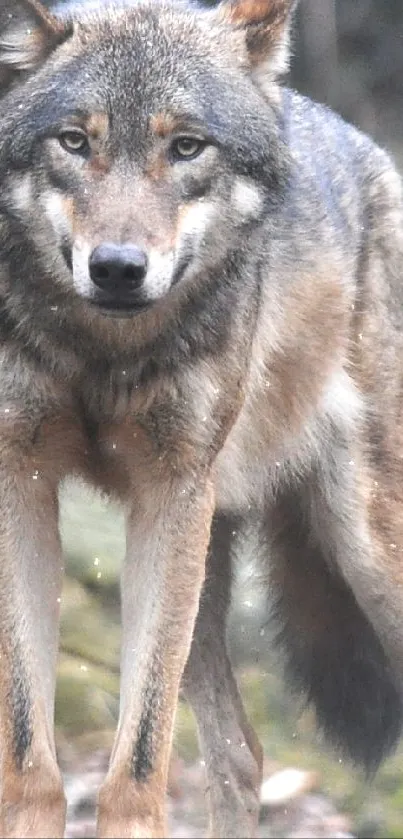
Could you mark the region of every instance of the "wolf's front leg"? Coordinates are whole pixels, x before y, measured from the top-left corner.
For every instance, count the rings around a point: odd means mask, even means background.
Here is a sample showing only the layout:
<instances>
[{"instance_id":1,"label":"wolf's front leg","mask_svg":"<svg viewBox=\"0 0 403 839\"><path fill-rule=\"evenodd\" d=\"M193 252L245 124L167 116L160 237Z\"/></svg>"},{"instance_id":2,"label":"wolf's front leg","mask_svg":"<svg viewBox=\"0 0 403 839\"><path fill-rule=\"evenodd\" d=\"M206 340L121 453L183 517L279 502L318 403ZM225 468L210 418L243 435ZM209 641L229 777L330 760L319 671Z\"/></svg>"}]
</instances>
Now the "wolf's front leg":
<instances>
[{"instance_id":1,"label":"wolf's front leg","mask_svg":"<svg viewBox=\"0 0 403 839\"><path fill-rule=\"evenodd\" d=\"M139 496L128 518L128 545L122 583L123 635L120 719L109 771L99 797L98 837L162 837L167 835L164 817L164 804L173 726L180 681L189 651L203 581L213 508L213 494L210 482L192 479L167 482Z\"/></svg>"},{"instance_id":2,"label":"wolf's front leg","mask_svg":"<svg viewBox=\"0 0 403 839\"><path fill-rule=\"evenodd\" d=\"M54 693L62 567L58 526L56 468L50 478L40 460L28 454L18 441L10 439L6 430L0 428L0 608L0 837L63 837L65 821L65 802L60 774L56 761L53 733Z\"/></svg>"}]
</instances>

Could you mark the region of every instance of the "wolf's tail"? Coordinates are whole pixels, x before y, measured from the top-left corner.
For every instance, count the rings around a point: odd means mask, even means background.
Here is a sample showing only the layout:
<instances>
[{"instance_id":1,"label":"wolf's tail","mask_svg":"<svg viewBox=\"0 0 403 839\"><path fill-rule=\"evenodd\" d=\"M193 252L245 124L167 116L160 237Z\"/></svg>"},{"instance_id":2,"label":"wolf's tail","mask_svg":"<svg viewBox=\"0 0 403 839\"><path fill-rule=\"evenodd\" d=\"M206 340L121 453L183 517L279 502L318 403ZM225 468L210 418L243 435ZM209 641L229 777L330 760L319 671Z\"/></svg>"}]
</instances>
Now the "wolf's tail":
<instances>
[{"instance_id":1,"label":"wolf's tail","mask_svg":"<svg viewBox=\"0 0 403 839\"><path fill-rule=\"evenodd\" d=\"M394 672L393 663L389 658L371 623L358 604L350 588L336 568L329 567L319 550L315 549L305 537L299 521L299 539L288 524L288 528L281 538L282 550L270 557L274 612L278 627L278 640L285 654L286 664L286 675L294 687L305 694L309 703L315 707L318 722L330 742L348 757L365 768L368 774L372 774L386 755L397 745L403 724L403 700L401 683Z\"/></svg>"}]
</instances>

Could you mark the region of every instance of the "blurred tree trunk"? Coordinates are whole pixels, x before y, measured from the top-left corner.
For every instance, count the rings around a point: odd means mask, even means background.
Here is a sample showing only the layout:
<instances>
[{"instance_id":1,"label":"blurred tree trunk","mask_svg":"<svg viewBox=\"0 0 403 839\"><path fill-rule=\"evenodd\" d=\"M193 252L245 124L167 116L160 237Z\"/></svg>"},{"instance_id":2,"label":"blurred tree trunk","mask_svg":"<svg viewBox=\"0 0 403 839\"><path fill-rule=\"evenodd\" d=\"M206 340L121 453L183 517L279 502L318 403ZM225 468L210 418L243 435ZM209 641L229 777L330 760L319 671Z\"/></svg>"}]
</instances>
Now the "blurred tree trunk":
<instances>
[{"instance_id":1,"label":"blurred tree trunk","mask_svg":"<svg viewBox=\"0 0 403 839\"><path fill-rule=\"evenodd\" d=\"M336 10L336 0L304 0L300 5L299 20L300 37L299 82L309 90L314 99L331 104L336 104L339 100L339 67Z\"/></svg>"}]
</instances>

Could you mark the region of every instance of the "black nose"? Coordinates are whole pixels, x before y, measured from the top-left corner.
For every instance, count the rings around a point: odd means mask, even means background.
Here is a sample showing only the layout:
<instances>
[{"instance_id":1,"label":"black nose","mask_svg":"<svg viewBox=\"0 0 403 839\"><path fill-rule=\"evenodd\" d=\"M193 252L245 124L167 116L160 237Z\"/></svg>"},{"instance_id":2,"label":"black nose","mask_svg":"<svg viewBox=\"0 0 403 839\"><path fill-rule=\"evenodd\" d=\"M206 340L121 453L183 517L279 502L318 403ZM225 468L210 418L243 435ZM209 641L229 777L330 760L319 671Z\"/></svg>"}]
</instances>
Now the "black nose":
<instances>
[{"instance_id":1,"label":"black nose","mask_svg":"<svg viewBox=\"0 0 403 839\"><path fill-rule=\"evenodd\" d=\"M95 285L107 292L130 292L139 288L147 272L147 255L142 249L129 243L122 245L106 242L96 247L92 252L89 259L89 270L90 276Z\"/></svg>"}]
</instances>

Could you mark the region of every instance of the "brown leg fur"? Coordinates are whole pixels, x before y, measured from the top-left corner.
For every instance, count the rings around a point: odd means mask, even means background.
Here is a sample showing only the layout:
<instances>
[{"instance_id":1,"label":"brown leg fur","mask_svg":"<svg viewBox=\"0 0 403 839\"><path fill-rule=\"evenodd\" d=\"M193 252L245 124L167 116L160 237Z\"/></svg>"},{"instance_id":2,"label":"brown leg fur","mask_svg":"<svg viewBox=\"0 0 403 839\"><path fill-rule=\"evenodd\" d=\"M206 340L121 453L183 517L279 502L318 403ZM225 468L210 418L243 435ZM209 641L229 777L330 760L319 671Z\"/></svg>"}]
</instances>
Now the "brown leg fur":
<instances>
[{"instance_id":1,"label":"brown leg fur","mask_svg":"<svg viewBox=\"0 0 403 839\"><path fill-rule=\"evenodd\" d=\"M4 449L0 485L2 513L0 528L0 703L2 710L0 725L0 837L60 837L64 836L65 804L60 774L56 762L53 733L54 694L62 561L57 525L57 489L28 457L22 456L18 463L18 454L10 444ZM7 451L13 459L13 471L4 469Z\"/></svg>"},{"instance_id":2,"label":"brown leg fur","mask_svg":"<svg viewBox=\"0 0 403 839\"><path fill-rule=\"evenodd\" d=\"M107 839L111 837L166 837L164 805L173 726L181 677L189 651L204 575L212 512L212 494L210 489L182 487L175 485L169 488L154 486L152 494L144 492L129 515L127 556L122 580L123 632L120 720L109 772L100 792L99 801L98 836Z\"/></svg>"},{"instance_id":3,"label":"brown leg fur","mask_svg":"<svg viewBox=\"0 0 403 839\"><path fill-rule=\"evenodd\" d=\"M203 592L191 650L184 677L184 691L196 714L202 751L206 761L210 817L210 836L216 837L252 837L256 835L259 810L259 795L262 771L262 749L254 731L247 720L226 650L226 621L230 601L231 579L231 533L235 523L229 519L217 518L213 525L205 586Z\"/></svg>"}]
</instances>

